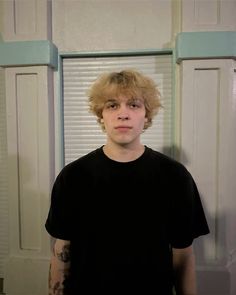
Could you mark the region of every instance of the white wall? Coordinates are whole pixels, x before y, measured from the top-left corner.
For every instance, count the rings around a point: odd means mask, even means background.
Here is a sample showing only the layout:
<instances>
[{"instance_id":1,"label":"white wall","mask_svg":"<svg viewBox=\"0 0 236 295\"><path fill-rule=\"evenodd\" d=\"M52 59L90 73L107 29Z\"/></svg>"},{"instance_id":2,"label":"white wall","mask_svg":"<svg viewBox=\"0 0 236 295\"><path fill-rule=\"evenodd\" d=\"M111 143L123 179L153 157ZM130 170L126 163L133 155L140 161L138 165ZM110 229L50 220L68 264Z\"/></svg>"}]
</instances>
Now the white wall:
<instances>
[{"instance_id":1,"label":"white wall","mask_svg":"<svg viewBox=\"0 0 236 295\"><path fill-rule=\"evenodd\" d=\"M131 0L126 1L108 0L90 0L88 1L53 1L53 40L58 47L60 51L65 52L118 50L147 49L158 48L158 49L171 47L172 35L172 8L171 0L160 1L152 0L143 0L139 1Z\"/></svg>"},{"instance_id":2,"label":"white wall","mask_svg":"<svg viewBox=\"0 0 236 295\"><path fill-rule=\"evenodd\" d=\"M182 103L182 110L181 131L182 135L181 142L183 149L181 149L181 156L187 167L192 173L197 182L200 193L203 200L211 232L208 236L199 239L195 244L199 272L198 273L199 294L235 294L235 285L233 286L235 278L236 248L236 233L232 226L236 224L236 206L235 197L236 185L235 181L236 169L236 157L234 151L236 148L236 135L235 130L236 114L234 106L236 97L234 91L236 81L234 71L236 67L236 62L229 59L227 60L207 60L185 61L182 66L183 72ZM230 283L232 283L231 292L230 291Z\"/></svg>"},{"instance_id":3,"label":"white wall","mask_svg":"<svg viewBox=\"0 0 236 295\"><path fill-rule=\"evenodd\" d=\"M54 116L53 103L54 99L53 90L53 72L51 68L41 65L42 66L9 67L4 70L7 128L7 147L8 156L7 160L8 172L8 229L8 254L5 258L4 277L4 290L7 295L37 295L47 294L48 269L49 265L48 258L50 254L50 240L45 230L44 225L48 210L50 190L54 176ZM0 2L3 9L2 32L3 41L50 40L51 30L50 1L44 0L26 1L9 0Z\"/></svg>"},{"instance_id":4,"label":"white wall","mask_svg":"<svg viewBox=\"0 0 236 295\"><path fill-rule=\"evenodd\" d=\"M231 59L203 60L184 60L181 64L182 79L181 94L181 155L182 161L187 161L186 165L192 173L196 180L201 194L206 211L211 231L210 235L203 239L199 239L195 245L198 261L198 287L200 295L236 295L236 286L235 282L236 272L236 236L234 226L236 222L235 182L236 168L236 160L234 151L236 147L235 125L236 121L236 111L235 106L236 94L235 90L236 80L236 61ZM186 32L207 31L236 31L236 0L207 1L182 0L182 30Z\"/></svg>"}]
</instances>

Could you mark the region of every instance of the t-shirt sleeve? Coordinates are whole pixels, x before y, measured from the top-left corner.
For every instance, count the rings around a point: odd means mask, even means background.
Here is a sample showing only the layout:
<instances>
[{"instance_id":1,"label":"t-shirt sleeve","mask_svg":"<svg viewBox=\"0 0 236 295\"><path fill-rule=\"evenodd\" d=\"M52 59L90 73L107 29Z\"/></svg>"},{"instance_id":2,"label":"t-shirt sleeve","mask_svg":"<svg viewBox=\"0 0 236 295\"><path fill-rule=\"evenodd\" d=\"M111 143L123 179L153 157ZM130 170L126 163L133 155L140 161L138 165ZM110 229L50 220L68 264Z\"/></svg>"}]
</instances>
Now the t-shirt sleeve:
<instances>
[{"instance_id":1,"label":"t-shirt sleeve","mask_svg":"<svg viewBox=\"0 0 236 295\"><path fill-rule=\"evenodd\" d=\"M51 194L51 200L49 212L46 220L45 227L48 233L55 238L66 240L70 240L71 238L72 225L71 222L71 215L70 193L68 190L63 172L61 172L57 177L54 183Z\"/></svg>"},{"instance_id":2,"label":"t-shirt sleeve","mask_svg":"<svg viewBox=\"0 0 236 295\"><path fill-rule=\"evenodd\" d=\"M195 182L190 173L184 168L181 172L178 180L176 192L173 192L173 199L171 217L171 243L172 247L177 248L184 248L190 246L195 238L209 233L209 229L206 218L201 199Z\"/></svg>"}]
</instances>

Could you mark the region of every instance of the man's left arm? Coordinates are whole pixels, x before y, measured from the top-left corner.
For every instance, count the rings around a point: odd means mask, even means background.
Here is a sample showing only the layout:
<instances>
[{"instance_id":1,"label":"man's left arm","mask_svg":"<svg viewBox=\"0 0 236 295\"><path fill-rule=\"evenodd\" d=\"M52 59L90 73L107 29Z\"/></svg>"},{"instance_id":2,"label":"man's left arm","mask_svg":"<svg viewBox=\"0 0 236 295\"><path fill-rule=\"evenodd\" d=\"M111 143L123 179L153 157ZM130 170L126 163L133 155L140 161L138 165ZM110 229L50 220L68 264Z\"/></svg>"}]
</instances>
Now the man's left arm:
<instances>
[{"instance_id":1,"label":"man's left arm","mask_svg":"<svg viewBox=\"0 0 236 295\"><path fill-rule=\"evenodd\" d=\"M193 250L193 246L188 246L190 247L183 248L181 249L173 248L173 261L174 273L175 285L176 295L197 295L196 286L195 261L194 251Z\"/></svg>"}]
</instances>

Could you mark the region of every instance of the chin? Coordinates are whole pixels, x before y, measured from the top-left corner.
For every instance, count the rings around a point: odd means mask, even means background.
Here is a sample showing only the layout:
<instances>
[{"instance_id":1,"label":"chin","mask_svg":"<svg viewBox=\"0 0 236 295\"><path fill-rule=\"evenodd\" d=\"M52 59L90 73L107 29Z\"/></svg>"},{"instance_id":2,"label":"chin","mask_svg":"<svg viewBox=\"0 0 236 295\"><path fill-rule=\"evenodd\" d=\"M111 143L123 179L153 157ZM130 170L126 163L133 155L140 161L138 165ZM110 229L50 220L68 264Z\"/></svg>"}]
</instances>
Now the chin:
<instances>
[{"instance_id":1,"label":"chin","mask_svg":"<svg viewBox=\"0 0 236 295\"><path fill-rule=\"evenodd\" d=\"M128 145L133 143L135 141L132 139L125 139L127 140L124 139L122 140L116 140L115 142L119 145L124 145L122 146Z\"/></svg>"}]
</instances>

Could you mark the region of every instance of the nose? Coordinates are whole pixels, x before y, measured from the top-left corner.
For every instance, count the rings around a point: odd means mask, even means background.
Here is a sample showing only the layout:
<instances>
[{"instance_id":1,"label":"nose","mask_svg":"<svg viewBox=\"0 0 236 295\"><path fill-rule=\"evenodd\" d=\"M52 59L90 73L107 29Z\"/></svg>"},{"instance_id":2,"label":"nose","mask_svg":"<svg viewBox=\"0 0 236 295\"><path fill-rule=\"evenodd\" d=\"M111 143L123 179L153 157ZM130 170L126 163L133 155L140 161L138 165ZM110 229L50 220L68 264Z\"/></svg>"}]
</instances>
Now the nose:
<instances>
[{"instance_id":1,"label":"nose","mask_svg":"<svg viewBox=\"0 0 236 295\"><path fill-rule=\"evenodd\" d=\"M124 121L129 119L129 114L128 110L126 106L121 106L117 115L118 120Z\"/></svg>"},{"instance_id":2,"label":"nose","mask_svg":"<svg viewBox=\"0 0 236 295\"><path fill-rule=\"evenodd\" d=\"M119 115L118 116L118 120L124 121L129 119L129 116L126 114L121 114Z\"/></svg>"},{"instance_id":3,"label":"nose","mask_svg":"<svg viewBox=\"0 0 236 295\"><path fill-rule=\"evenodd\" d=\"M118 114L118 120L124 121L129 119L129 114L127 110L120 110L120 112Z\"/></svg>"},{"instance_id":4,"label":"nose","mask_svg":"<svg viewBox=\"0 0 236 295\"><path fill-rule=\"evenodd\" d=\"M127 106L126 102L121 102L119 108L117 110L117 119L121 121L124 121L129 120L130 116L128 104Z\"/></svg>"}]
</instances>

